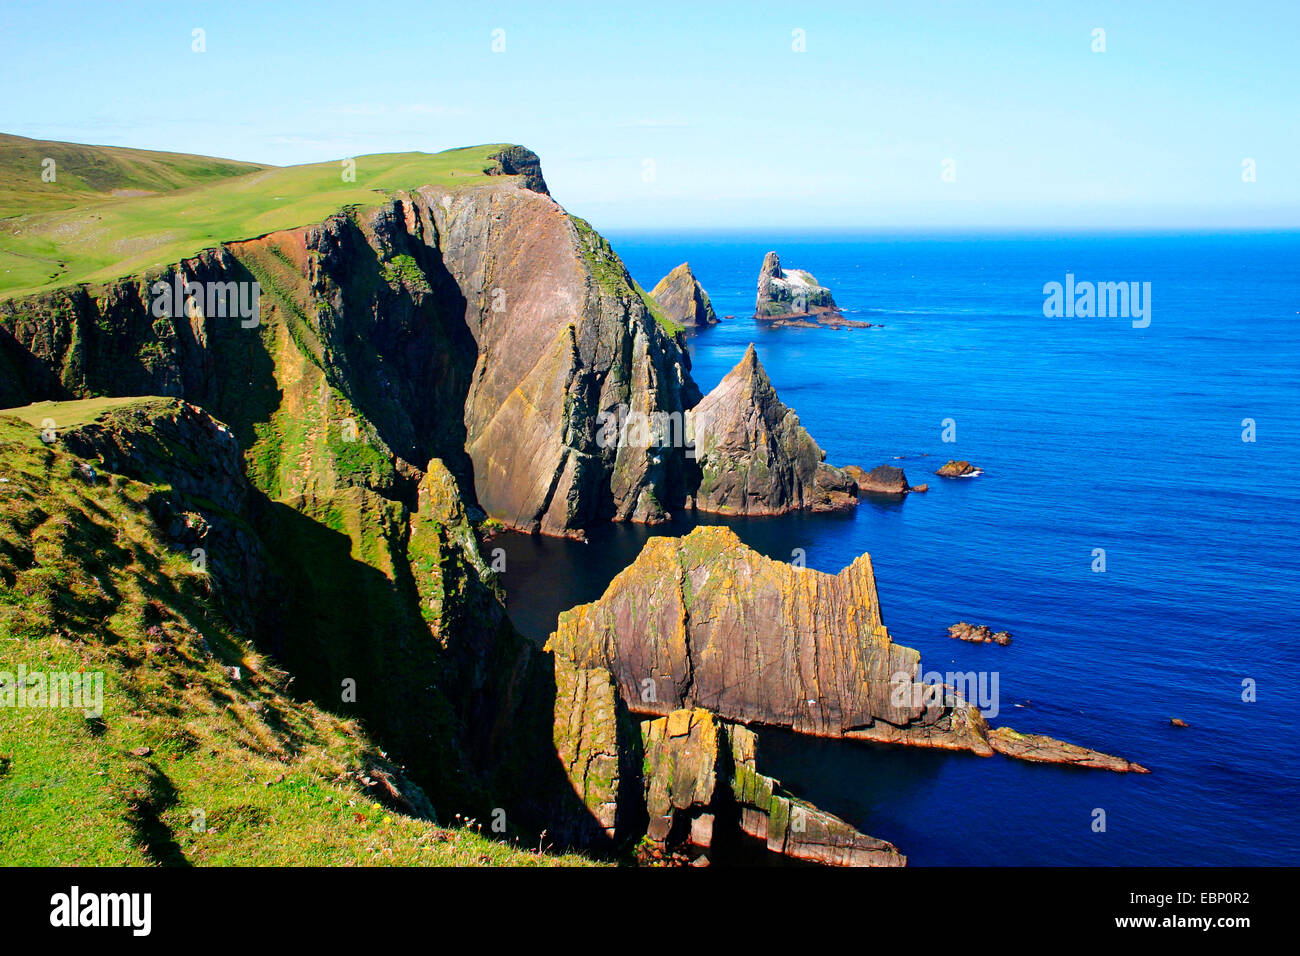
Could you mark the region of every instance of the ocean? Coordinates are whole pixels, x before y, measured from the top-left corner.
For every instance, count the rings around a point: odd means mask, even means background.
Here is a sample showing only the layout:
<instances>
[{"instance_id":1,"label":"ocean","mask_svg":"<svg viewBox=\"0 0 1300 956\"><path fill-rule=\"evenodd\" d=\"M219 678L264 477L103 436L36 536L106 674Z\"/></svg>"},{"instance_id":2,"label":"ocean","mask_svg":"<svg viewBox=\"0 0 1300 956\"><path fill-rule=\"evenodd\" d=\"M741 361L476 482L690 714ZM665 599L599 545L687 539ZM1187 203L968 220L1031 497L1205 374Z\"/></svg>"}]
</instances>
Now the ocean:
<instances>
[{"instance_id":1,"label":"ocean","mask_svg":"<svg viewBox=\"0 0 1300 956\"><path fill-rule=\"evenodd\" d=\"M1300 421L1300 233L1164 235L943 235L609 234L633 276L648 290L675 265L688 260L724 321L690 336L693 373L703 392L711 389L753 343L781 399L795 410L834 465L895 463L930 490L898 502L865 501L852 515L728 520L750 546L785 561L801 548L810 567L836 573L864 551L872 554L886 624L895 640L921 651L923 671L997 672L1000 713L991 721L1093 747L1144 764L1150 775L1120 774L806 737L760 729L759 767L802 797L899 847L913 865L1178 865L1293 864L1300 855L1300 758L1287 682L1300 675ZM543 641L560 609L596 598L651 534L683 532L682 524L658 529L618 526L598 530L587 544L506 534L508 607L520 628ZM882 326L869 329L770 329L751 320L759 263L774 248L786 268L806 268L831 290L846 316ZM1150 325L1137 329L1129 318L1044 317L1044 286L1082 281L1151 283ZM948 638L946 628L960 619L1012 632L1011 646L973 645ZM969 459L985 471L979 478L945 481L932 473L949 458Z\"/></svg>"}]
</instances>

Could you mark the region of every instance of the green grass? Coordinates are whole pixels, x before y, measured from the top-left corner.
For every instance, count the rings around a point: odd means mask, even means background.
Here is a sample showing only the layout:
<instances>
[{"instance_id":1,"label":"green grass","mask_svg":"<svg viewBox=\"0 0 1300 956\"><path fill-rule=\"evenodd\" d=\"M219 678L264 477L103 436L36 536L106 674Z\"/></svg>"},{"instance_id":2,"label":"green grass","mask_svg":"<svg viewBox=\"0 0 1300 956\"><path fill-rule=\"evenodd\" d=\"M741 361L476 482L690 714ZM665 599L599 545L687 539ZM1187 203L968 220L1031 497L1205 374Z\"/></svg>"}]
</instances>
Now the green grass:
<instances>
[{"instance_id":1,"label":"green grass","mask_svg":"<svg viewBox=\"0 0 1300 956\"><path fill-rule=\"evenodd\" d=\"M74 475L77 458L42 444L30 418L44 416L71 423L94 415L98 401L31 406L18 417L0 414L0 584L0 671L84 672L104 674L103 717L89 720L82 709L0 706L0 856L7 865L585 865L584 856L556 856L490 838L475 821L420 819L377 802L365 780L396 770L359 724L289 695L289 677L240 636L213 601L206 575L168 547L145 504L159 487L114 476L87 485Z\"/></svg>"},{"instance_id":2,"label":"green grass","mask_svg":"<svg viewBox=\"0 0 1300 956\"><path fill-rule=\"evenodd\" d=\"M105 413L119 408L136 405L151 400L134 397L103 397L89 399L59 402L47 401L0 411L0 416L13 416L39 429L46 420L54 420L57 432L93 422ZM167 399L156 399L159 404L165 403Z\"/></svg>"},{"instance_id":3,"label":"green grass","mask_svg":"<svg viewBox=\"0 0 1300 956\"><path fill-rule=\"evenodd\" d=\"M0 192L0 219L21 214L36 214L114 198L114 194L159 193L207 184L265 169L263 165L203 156L36 140L0 133L0 180L5 186ZM54 182L44 182L43 175L47 168L46 160L54 160Z\"/></svg>"},{"instance_id":4,"label":"green grass","mask_svg":"<svg viewBox=\"0 0 1300 956\"><path fill-rule=\"evenodd\" d=\"M206 248L318 222L348 206L378 205L395 190L408 190L427 185L453 186L475 181L499 165L491 157L505 148L497 144L450 150L433 154L410 152L355 157L355 182L344 182L341 162L258 169L234 177L149 196L84 202L72 208L23 214L0 220L0 299L81 283L102 283L179 261ZM0 192L0 209L22 207L23 190L12 199L8 182Z\"/></svg>"}]
</instances>

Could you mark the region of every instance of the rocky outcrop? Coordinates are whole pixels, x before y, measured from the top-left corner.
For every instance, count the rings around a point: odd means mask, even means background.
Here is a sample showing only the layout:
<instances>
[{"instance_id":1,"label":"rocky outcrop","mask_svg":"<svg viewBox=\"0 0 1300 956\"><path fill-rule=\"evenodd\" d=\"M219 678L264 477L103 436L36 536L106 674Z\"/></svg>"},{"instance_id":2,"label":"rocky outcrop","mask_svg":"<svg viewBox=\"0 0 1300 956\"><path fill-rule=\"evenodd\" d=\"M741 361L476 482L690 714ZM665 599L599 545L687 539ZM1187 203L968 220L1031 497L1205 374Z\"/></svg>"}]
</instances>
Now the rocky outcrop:
<instances>
[{"instance_id":1,"label":"rocky outcrop","mask_svg":"<svg viewBox=\"0 0 1300 956\"><path fill-rule=\"evenodd\" d=\"M757 771L757 735L741 725L726 723L704 709L671 711L667 716L641 722L645 798L648 815L647 840L668 850L684 845L707 854L727 826L762 841L769 851L795 859L840 866L902 866L906 861L893 845L857 832L852 826L783 790L778 781Z\"/></svg>"},{"instance_id":2,"label":"rocky outcrop","mask_svg":"<svg viewBox=\"0 0 1300 956\"><path fill-rule=\"evenodd\" d=\"M756 319L790 321L824 316L830 319L837 319L839 311L829 290L819 284L809 272L797 269L782 269L777 252L768 252L765 257L759 274L755 314Z\"/></svg>"},{"instance_id":3,"label":"rocky outcrop","mask_svg":"<svg viewBox=\"0 0 1300 956\"><path fill-rule=\"evenodd\" d=\"M599 600L563 613L547 647L579 667L602 667L610 671L631 711L664 715L681 708L703 707L726 720L783 726L802 733L993 754L996 748L983 715L951 688L918 681L919 653L892 641L882 619L869 555L863 555L836 576L799 568L760 556L742 544L730 529L699 527L683 538L653 537L633 564L617 576ZM1126 761L1097 753L1089 764L1068 747L1002 745L1009 755L1031 759L1054 753L1066 762L1130 770Z\"/></svg>"},{"instance_id":4,"label":"rocky outcrop","mask_svg":"<svg viewBox=\"0 0 1300 956\"><path fill-rule=\"evenodd\" d=\"M975 477L983 474L982 470L968 461L962 460L950 460L935 472L936 475L947 478L960 478Z\"/></svg>"},{"instance_id":5,"label":"rocky outcrop","mask_svg":"<svg viewBox=\"0 0 1300 956\"><path fill-rule=\"evenodd\" d=\"M948 631L950 638L976 643L994 643L1005 646L1012 642L1012 637L1008 631L993 632L987 625L972 625L963 621L949 627Z\"/></svg>"},{"instance_id":6,"label":"rocky outcrop","mask_svg":"<svg viewBox=\"0 0 1300 956\"><path fill-rule=\"evenodd\" d=\"M860 492L885 495L903 495L913 491L926 491L926 486L912 487L908 482L903 469L888 465L881 465L867 471L857 466L849 465L842 470L854 481Z\"/></svg>"},{"instance_id":7,"label":"rocky outcrop","mask_svg":"<svg viewBox=\"0 0 1300 956\"><path fill-rule=\"evenodd\" d=\"M651 292L652 296L671 320L689 328L697 328L715 324L718 320L707 294L694 275L688 263L682 263L661 279Z\"/></svg>"},{"instance_id":8,"label":"rocky outcrop","mask_svg":"<svg viewBox=\"0 0 1300 956\"><path fill-rule=\"evenodd\" d=\"M687 416L687 436L691 440L699 477L693 505L698 511L743 515L769 515L801 511L828 512L850 510L857 504L854 482L843 470L827 464L822 450L799 422L798 416L779 399L751 344L742 359Z\"/></svg>"},{"instance_id":9,"label":"rocky outcrop","mask_svg":"<svg viewBox=\"0 0 1300 956\"><path fill-rule=\"evenodd\" d=\"M484 170L490 175L522 176L522 185L531 190L544 195L550 195L542 173L540 159L534 152L520 145L512 145L507 147L493 157L500 166Z\"/></svg>"},{"instance_id":10,"label":"rocky outcrop","mask_svg":"<svg viewBox=\"0 0 1300 956\"><path fill-rule=\"evenodd\" d=\"M989 730L989 741L995 751L1003 755L1028 762L1068 765L1121 772L1149 773L1147 768L1119 757L1101 753L1040 735L1018 733L1007 726Z\"/></svg>"},{"instance_id":11,"label":"rocky outcrop","mask_svg":"<svg viewBox=\"0 0 1300 956\"><path fill-rule=\"evenodd\" d=\"M254 630L255 612L263 597L267 573L266 554L252 527L251 488L244 473L242 451L230 430L199 407L178 399L143 398L127 403L116 403L90 421L57 433L57 439L68 452L96 462L92 475L119 475L160 488L144 502L172 548L182 552L215 583L227 615L249 634ZM57 426L59 405L54 404L48 414Z\"/></svg>"},{"instance_id":12,"label":"rocky outcrop","mask_svg":"<svg viewBox=\"0 0 1300 956\"><path fill-rule=\"evenodd\" d=\"M706 862L718 847L732 847L743 834L761 840L770 852L798 859L832 865L899 866L906 860L890 843L858 833L852 826L781 789L780 783L757 769L757 741L753 732L700 708L675 710L660 718L632 723L611 673L601 666L585 667L558 655L554 720L555 746L575 793L590 813L589 824L606 843L627 845L640 840L643 859ZM561 827L565 837L578 833Z\"/></svg>"}]
</instances>

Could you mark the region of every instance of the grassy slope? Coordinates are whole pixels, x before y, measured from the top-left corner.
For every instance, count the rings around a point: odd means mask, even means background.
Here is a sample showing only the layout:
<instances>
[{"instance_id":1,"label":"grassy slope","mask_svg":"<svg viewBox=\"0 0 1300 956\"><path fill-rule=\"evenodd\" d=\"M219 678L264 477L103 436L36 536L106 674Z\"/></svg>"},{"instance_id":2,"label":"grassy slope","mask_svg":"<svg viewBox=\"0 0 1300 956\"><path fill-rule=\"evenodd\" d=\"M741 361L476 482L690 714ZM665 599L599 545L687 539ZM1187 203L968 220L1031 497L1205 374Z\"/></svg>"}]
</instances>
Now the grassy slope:
<instances>
[{"instance_id":1,"label":"grassy slope","mask_svg":"<svg viewBox=\"0 0 1300 956\"><path fill-rule=\"evenodd\" d=\"M23 214L35 214L111 198L115 192L136 193L159 193L211 183L268 168L262 165L204 156L36 140L0 133L0 181L5 184L0 196L0 218ZM45 182L42 178L46 158L55 160L55 182Z\"/></svg>"},{"instance_id":2,"label":"grassy slope","mask_svg":"<svg viewBox=\"0 0 1300 956\"><path fill-rule=\"evenodd\" d=\"M391 191L429 185L454 185L475 179L496 164L489 158L504 147L500 144L450 150L435 154L415 153L378 154L356 157L355 182L344 182L340 162L267 169L157 195L84 203L73 208L0 219L0 297L16 296L64 285L103 282L174 262L224 242L241 240L320 221L348 205L378 204ZM0 177L0 211L12 205L9 182Z\"/></svg>"},{"instance_id":3,"label":"grassy slope","mask_svg":"<svg viewBox=\"0 0 1300 956\"><path fill-rule=\"evenodd\" d=\"M485 864L586 864L585 858L541 856L487 839L472 829L442 827L386 809L367 797L358 778L386 762L358 725L286 696L287 678L239 637L209 602L206 579L184 556L168 550L144 503L156 487L116 477L89 486L72 476L76 458L43 446L30 419L52 417L64 424L95 417L95 411L82 402L0 416L0 499L0 669L104 672L104 715L98 722L71 708L0 708L0 856L9 864ZM206 815L206 833L192 828L195 807Z\"/></svg>"}]
</instances>

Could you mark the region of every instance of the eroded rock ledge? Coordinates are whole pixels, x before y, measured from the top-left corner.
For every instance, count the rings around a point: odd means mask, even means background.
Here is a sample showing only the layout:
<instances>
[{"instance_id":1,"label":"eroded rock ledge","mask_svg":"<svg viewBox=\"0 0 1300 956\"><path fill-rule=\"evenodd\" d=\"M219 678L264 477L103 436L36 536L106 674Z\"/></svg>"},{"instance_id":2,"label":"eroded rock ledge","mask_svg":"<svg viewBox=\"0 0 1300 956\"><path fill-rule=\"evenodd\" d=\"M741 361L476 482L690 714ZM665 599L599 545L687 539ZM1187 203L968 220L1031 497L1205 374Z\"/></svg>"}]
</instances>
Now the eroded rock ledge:
<instances>
[{"instance_id":1,"label":"eroded rock ledge","mask_svg":"<svg viewBox=\"0 0 1300 956\"><path fill-rule=\"evenodd\" d=\"M1125 760L1042 737L1027 737L1007 730L991 731L981 712L950 688L918 683L919 652L893 642L882 620L870 557L864 554L837 575L802 569L761 556L742 544L734 532L721 527L699 527L683 538L651 538L636 561L616 577L600 600L565 611L546 646L579 668L599 667L608 670L630 711L662 715L681 708L703 707L725 720L781 726L807 734L968 751L987 756L997 751L1019 759L1138 771L1144 769Z\"/></svg>"}]
</instances>

